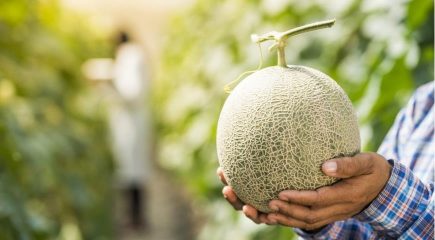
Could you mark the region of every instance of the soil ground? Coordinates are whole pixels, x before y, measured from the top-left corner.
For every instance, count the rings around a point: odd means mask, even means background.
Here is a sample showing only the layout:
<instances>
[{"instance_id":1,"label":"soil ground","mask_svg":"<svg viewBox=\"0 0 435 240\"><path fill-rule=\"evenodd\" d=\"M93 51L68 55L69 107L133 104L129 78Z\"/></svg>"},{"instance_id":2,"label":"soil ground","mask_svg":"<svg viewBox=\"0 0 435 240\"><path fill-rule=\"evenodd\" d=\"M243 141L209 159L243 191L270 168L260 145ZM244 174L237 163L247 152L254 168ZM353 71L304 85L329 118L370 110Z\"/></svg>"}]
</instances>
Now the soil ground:
<instances>
[{"instance_id":1,"label":"soil ground","mask_svg":"<svg viewBox=\"0 0 435 240\"><path fill-rule=\"evenodd\" d=\"M174 181L170 179L169 175L162 170L158 169L154 169L151 177L146 185L146 196L142 201L145 206L143 212L143 218L147 224L144 227L136 229L132 228L128 220L128 215L126 210L128 209L126 198L120 194L116 197L115 204L115 221L117 232L117 239L124 240L190 240L195 239L195 223L189 202L182 190Z\"/></svg>"}]
</instances>

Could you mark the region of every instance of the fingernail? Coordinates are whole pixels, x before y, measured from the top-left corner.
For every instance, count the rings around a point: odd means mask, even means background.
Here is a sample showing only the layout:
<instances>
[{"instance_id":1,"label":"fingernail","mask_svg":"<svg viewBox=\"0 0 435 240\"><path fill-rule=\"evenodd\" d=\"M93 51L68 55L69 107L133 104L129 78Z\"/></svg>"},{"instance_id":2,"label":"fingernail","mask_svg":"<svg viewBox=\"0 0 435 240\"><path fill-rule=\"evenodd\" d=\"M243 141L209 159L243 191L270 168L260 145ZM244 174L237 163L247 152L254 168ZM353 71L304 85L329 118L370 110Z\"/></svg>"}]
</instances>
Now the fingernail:
<instances>
[{"instance_id":1,"label":"fingernail","mask_svg":"<svg viewBox=\"0 0 435 240\"><path fill-rule=\"evenodd\" d=\"M242 212L244 213L246 217L251 218L252 218L251 214L250 214L246 212Z\"/></svg>"},{"instance_id":2,"label":"fingernail","mask_svg":"<svg viewBox=\"0 0 435 240\"><path fill-rule=\"evenodd\" d=\"M247 205L243 205L242 208L243 214L244 212L246 216L246 212L249 212L247 211L248 209Z\"/></svg>"},{"instance_id":3,"label":"fingernail","mask_svg":"<svg viewBox=\"0 0 435 240\"><path fill-rule=\"evenodd\" d=\"M276 219L272 217L273 218L269 218L269 222L270 224L274 224L274 226L277 222L277 220Z\"/></svg>"},{"instance_id":4,"label":"fingernail","mask_svg":"<svg viewBox=\"0 0 435 240\"><path fill-rule=\"evenodd\" d=\"M279 196L278 196L280 200L287 201L289 200L288 196L287 196L283 194L279 194Z\"/></svg>"},{"instance_id":5,"label":"fingernail","mask_svg":"<svg viewBox=\"0 0 435 240\"><path fill-rule=\"evenodd\" d=\"M273 212L278 212L279 210L278 206L274 205L271 205L270 208Z\"/></svg>"},{"instance_id":6,"label":"fingernail","mask_svg":"<svg viewBox=\"0 0 435 240\"><path fill-rule=\"evenodd\" d=\"M273 213L268 216L269 220L275 224L279 223L278 222L277 218L277 214L275 213Z\"/></svg>"},{"instance_id":7,"label":"fingernail","mask_svg":"<svg viewBox=\"0 0 435 240\"><path fill-rule=\"evenodd\" d=\"M324 170L331 173L335 173L337 170L337 163L334 161L328 161L330 162L325 162L323 165Z\"/></svg>"},{"instance_id":8,"label":"fingernail","mask_svg":"<svg viewBox=\"0 0 435 240\"><path fill-rule=\"evenodd\" d=\"M222 195L225 196L223 197L227 199L228 197L226 194L226 188L225 186L222 190Z\"/></svg>"}]
</instances>

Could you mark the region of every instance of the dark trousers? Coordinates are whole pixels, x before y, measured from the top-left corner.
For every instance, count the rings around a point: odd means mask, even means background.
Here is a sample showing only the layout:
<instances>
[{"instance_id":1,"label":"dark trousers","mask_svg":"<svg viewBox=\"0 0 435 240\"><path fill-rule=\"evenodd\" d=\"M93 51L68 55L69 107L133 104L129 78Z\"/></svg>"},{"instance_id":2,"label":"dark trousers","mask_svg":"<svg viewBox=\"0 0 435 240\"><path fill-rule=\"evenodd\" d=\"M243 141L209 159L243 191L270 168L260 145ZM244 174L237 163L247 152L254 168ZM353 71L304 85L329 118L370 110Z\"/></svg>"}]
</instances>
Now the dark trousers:
<instances>
[{"instance_id":1,"label":"dark trousers","mask_svg":"<svg viewBox=\"0 0 435 240\"><path fill-rule=\"evenodd\" d=\"M131 185L127 190L128 203L129 209L128 208L129 214L130 222L134 228L139 228L144 227L143 211L144 199L144 189L138 185Z\"/></svg>"}]
</instances>

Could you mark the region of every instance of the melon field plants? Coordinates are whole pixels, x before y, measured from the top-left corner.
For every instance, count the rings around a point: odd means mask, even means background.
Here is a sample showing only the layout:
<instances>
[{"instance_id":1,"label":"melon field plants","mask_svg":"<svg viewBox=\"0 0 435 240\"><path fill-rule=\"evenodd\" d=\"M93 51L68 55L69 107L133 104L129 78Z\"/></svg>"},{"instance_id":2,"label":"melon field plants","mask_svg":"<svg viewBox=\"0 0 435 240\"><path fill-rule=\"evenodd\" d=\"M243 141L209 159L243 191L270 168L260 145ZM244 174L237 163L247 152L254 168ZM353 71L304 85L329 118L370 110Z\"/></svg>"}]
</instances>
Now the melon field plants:
<instances>
[{"instance_id":1,"label":"melon field plants","mask_svg":"<svg viewBox=\"0 0 435 240\"><path fill-rule=\"evenodd\" d=\"M221 193L222 185L214 173L218 165L216 151L216 129L220 111L228 95L224 90L224 86L238 77L242 72L255 69L260 60L257 45L250 42L250 34L255 33L265 33L273 30L282 31L308 23L336 17L336 24L330 29L316 31L290 38L285 51L287 64L311 67L327 74L341 86L348 95L358 115L362 150L376 150L398 111L416 87L433 79L433 3L429 1L367 1L363 0L329 1L327 5L319 1L257 1L220 1L204 0L196 3L189 11L174 18L171 24L155 83L154 93L156 124L158 136L158 154L159 164L170 172L190 194L192 206L200 220L198 224L198 239L291 239L294 235L290 229L281 227L257 226L232 209L223 198ZM263 48L264 66L276 65L276 54L271 54L265 50L269 46L266 42Z\"/></svg>"},{"instance_id":2,"label":"melon field plants","mask_svg":"<svg viewBox=\"0 0 435 240\"><path fill-rule=\"evenodd\" d=\"M13 0L0 2L0 161L0 240L65 239L112 239L111 194L112 164L108 146L104 140L106 132L103 107L99 102L88 83L80 74L80 65L86 59L97 56L107 56L109 52L107 47L95 30L84 19L61 10L55 1L31 1Z\"/></svg>"}]
</instances>

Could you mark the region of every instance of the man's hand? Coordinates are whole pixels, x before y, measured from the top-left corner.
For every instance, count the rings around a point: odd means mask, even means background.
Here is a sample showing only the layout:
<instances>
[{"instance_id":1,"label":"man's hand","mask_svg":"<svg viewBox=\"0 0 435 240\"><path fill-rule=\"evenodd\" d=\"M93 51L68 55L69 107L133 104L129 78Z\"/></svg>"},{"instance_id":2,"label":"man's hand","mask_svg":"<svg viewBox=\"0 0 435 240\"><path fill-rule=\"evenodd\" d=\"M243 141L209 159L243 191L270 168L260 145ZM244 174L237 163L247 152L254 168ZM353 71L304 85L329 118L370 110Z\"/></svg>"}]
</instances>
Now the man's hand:
<instances>
[{"instance_id":1,"label":"man's hand","mask_svg":"<svg viewBox=\"0 0 435 240\"><path fill-rule=\"evenodd\" d=\"M279 194L279 200L272 200L269 205L276 213L269 214L267 217L272 224L276 223L287 226L301 228L307 230L314 230L336 221L347 219L359 213L377 197L387 183L391 173L391 167L383 157L375 153L360 153L353 157L346 157L333 159L326 162L322 165L322 171L327 175L343 179L338 182L330 186L323 187L313 191L302 191L288 190L284 191Z\"/></svg>"},{"instance_id":2,"label":"man's hand","mask_svg":"<svg viewBox=\"0 0 435 240\"><path fill-rule=\"evenodd\" d=\"M217 174L224 185L227 185L223 188L222 192L226 200L237 210L242 210L246 217L250 218L252 221L258 224L263 223L268 224L272 224L268 218L268 214L262 213L258 211L253 207L249 205L245 205L237 196L233 190L227 183L222 170L223 169L219 168L217 170Z\"/></svg>"},{"instance_id":3,"label":"man's hand","mask_svg":"<svg viewBox=\"0 0 435 240\"><path fill-rule=\"evenodd\" d=\"M391 167L383 157L375 153L360 153L353 157L336 158L325 162L322 167L323 172L327 175L343 179L338 182L330 186L323 187L313 191L302 191L288 190L284 191L279 194L279 200L272 200L269 205L271 209L275 209L275 213L266 214L258 211L253 207L245 204L239 199L230 186L225 186L223 189L224 196L231 205L237 210L242 210L246 216L256 223L277 224L309 230L318 229L330 223L349 218L359 213L375 199L384 187L390 177L391 171ZM217 173L223 183L227 185L222 170L218 168Z\"/></svg>"}]
</instances>

